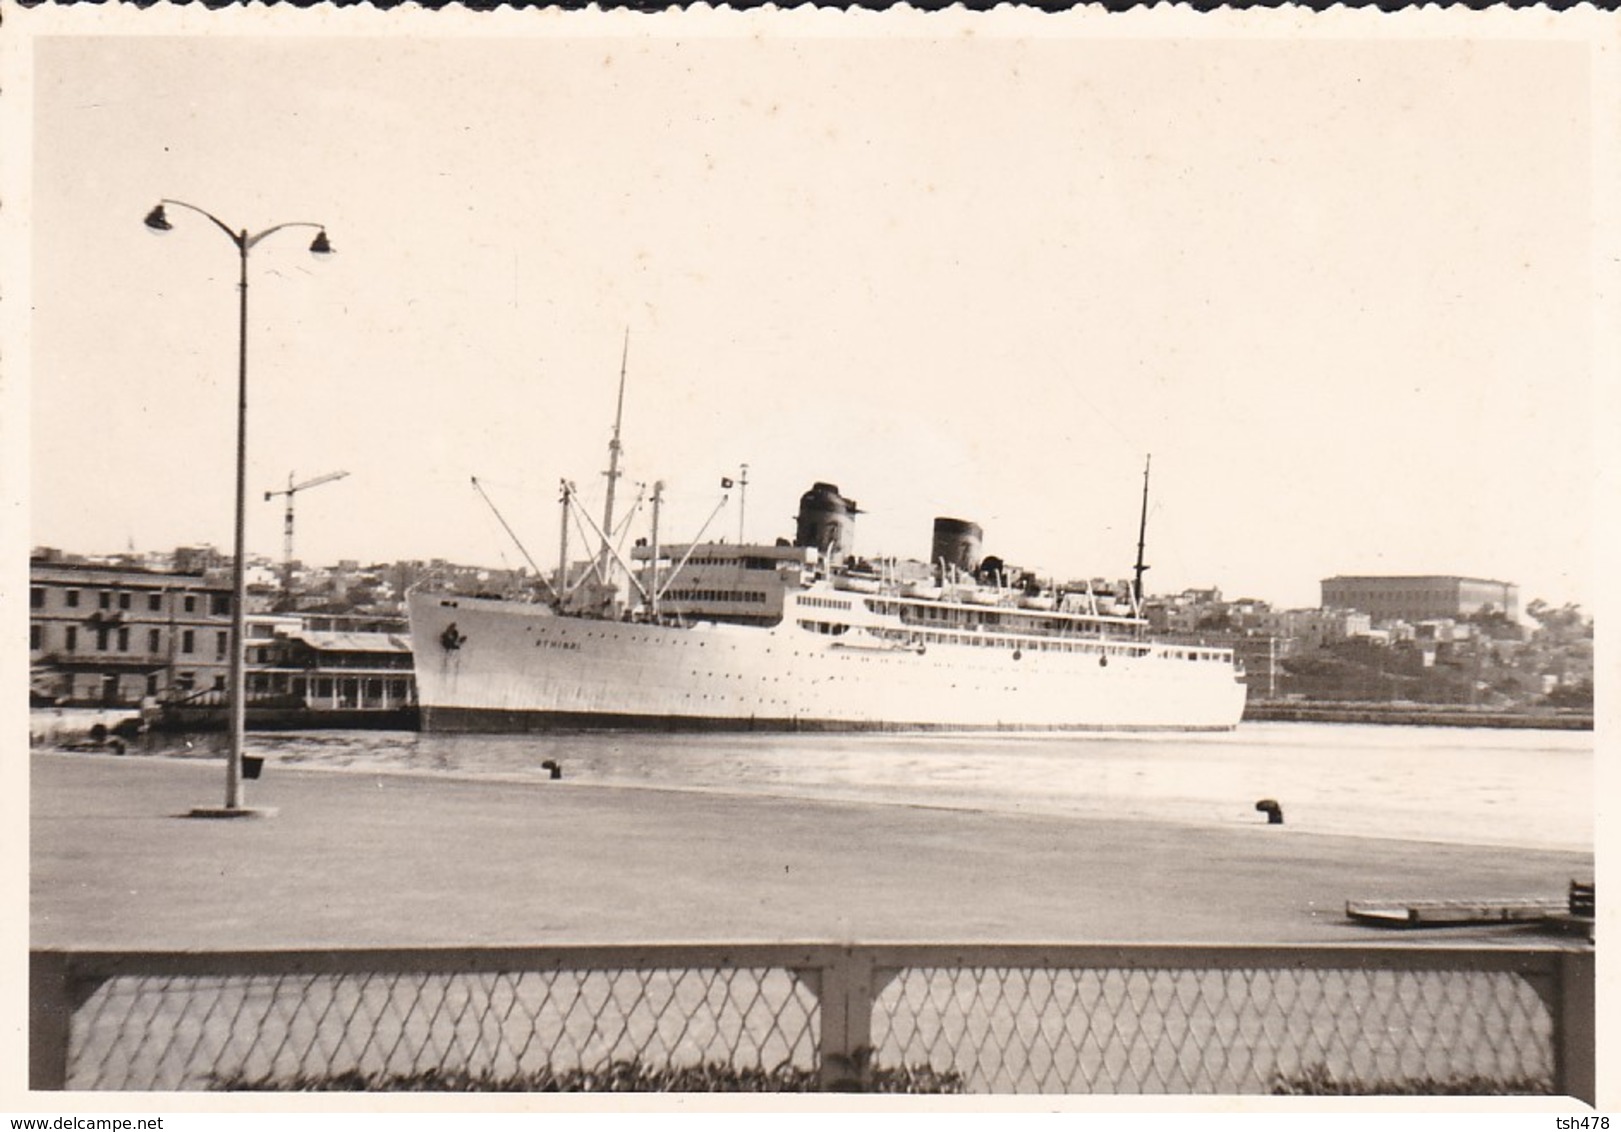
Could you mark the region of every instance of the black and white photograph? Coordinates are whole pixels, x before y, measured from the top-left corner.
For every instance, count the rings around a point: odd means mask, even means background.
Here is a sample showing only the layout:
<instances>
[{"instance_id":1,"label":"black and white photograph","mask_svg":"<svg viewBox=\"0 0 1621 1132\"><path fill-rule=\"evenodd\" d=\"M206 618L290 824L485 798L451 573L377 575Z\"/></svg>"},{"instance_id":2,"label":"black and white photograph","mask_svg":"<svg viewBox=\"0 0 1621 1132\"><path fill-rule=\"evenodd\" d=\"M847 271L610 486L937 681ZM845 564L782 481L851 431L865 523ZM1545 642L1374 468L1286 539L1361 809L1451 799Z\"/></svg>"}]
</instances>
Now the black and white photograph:
<instances>
[{"instance_id":1,"label":"black and white photograph","mask_svg":"<svg viewBox=\"0 0 1621 1132\"><path fill-rule=\"evenodd\" d=\"M776 10L22 8L7 4L3 399L7 633L30 648L7 650L11 1009L16 1114L464 1113L723 1111L1064 1112L1535 1114L1547 1127L1612 1106L1595 879L1617 779L1594 723L1614 437L1620 272L1616 14L1588 11Z\"/></svg>"}]
</instances>

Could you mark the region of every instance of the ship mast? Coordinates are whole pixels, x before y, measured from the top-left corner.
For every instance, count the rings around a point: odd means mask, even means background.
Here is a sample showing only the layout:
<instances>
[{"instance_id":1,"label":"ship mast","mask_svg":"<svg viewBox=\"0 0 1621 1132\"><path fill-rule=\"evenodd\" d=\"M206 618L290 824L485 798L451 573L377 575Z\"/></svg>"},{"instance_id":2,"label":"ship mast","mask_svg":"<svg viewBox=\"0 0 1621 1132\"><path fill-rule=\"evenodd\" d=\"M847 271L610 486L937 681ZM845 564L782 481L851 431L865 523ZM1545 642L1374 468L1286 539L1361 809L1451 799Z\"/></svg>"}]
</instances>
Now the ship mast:
<instances>
[{"instance_id":1,"label":"ship mast","mask_svg":"<svg viewBox=\"0 0 1621 1132\"><path fill-rule=\"evenodd\" d=\"M659 613L659 557L660 553L659 536L659 520L664 482L660 480L654 482L652 502L651 542L649 560L651 571L651 585L646 589L650 595L649 604L651 617L656 621Z\"/></svg>"},{"instance_id":2,"label":"ship mast","mask_svg":"<svg viewBox=\"0 0 1621 1132\"><path fill-rule=\"evenodd\" d=\"M1139 613L1143 599L1143 575L1149 567L1144 561L1146 526L1149 492L1149 473L1151 465L1151 453L1145 458L1145 465L1137 557L1134 568L1133 599Z\"/></svg>"},{"instance_id":3,"label":"ship mast","mask_svg":"<svg viewBox=\"0 0 1621 1132\"><path fill-rule=\"evenodd\" d=\"M611 558L610 540L613 529L616 482L621 474L619 467L621 452L621 432L628 353L629 327L625 332L615 420L613 432L609 447L609 467L605 474L607 478L606 497L603 526L603 541L600 553L600 575L606 582L610 576L608 572Z\"/></svg>"},{"instance_id":4,"label":"ship mast","mask_svg":"<svg viewBox=\"0 0 1621 1132\"><path fill-rule=\"evenodd\" d=\"M564 478L561 483L561 517L558 580L556 591L559 597L559 606L566 599L569 591L568 578L569 565L568 558L570 507L574 485Z\"/></svg>"}]
</instances>

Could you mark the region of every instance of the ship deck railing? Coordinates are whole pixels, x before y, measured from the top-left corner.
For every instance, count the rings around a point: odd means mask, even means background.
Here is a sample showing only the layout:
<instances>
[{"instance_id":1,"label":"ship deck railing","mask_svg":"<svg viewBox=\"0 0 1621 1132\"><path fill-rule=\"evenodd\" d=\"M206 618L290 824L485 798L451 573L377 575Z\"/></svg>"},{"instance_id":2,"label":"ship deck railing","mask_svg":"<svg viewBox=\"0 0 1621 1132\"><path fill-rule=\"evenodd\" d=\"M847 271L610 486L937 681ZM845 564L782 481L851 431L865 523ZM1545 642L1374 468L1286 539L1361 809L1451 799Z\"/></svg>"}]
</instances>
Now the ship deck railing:
<instances>
[{"instance_id":1,"label":"ship deck railing","mask_svg":"<svg viewBox=\"0 0 1621 1132\"><path fill-rule=\"evenodd\" d=\"M1134 639L1102 636L1020 634L993 626L957 627L906 623L903 627L865 626L868 632L891 643L897 649L935 644L1105 656L1145 657L1158 654L1172 660L1183 659L1231 664L1234 652L1229 648L1185 645Z\"/></svg>"}]
</instances>

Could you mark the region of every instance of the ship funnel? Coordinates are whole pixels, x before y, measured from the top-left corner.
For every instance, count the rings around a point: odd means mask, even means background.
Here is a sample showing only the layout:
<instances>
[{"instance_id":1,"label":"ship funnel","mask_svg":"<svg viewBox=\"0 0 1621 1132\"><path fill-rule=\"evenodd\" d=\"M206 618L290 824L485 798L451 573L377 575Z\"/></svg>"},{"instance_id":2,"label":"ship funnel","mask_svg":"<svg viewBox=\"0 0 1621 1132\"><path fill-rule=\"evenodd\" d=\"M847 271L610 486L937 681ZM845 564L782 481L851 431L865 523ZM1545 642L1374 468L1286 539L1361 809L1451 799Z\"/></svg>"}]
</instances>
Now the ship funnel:
<instances>
[{"instance_id":1,"label":"ship funnel","mask_svg":"<svg viewBox=\"0 0 1621 1132\"><path fill-rule=\"evenodd\" d=\"M938 517L934 520L931 562L938 565L942 561L971 576L980 566L982 530L977 523L954 518Z\"/></svg>"},{"instance_id":2,"label":"ship funnel","mask_svg":"<svg viewBox=\"0 0 1621 1132\"><path fill-rule=\"evenodd\" d=\"M852 553L854 548L854 520L858 510L856 503L842 496L836 485L818 482L800 498L795 546L816 548L824 558L835 562Z\"/></svg>"}]
</instances>

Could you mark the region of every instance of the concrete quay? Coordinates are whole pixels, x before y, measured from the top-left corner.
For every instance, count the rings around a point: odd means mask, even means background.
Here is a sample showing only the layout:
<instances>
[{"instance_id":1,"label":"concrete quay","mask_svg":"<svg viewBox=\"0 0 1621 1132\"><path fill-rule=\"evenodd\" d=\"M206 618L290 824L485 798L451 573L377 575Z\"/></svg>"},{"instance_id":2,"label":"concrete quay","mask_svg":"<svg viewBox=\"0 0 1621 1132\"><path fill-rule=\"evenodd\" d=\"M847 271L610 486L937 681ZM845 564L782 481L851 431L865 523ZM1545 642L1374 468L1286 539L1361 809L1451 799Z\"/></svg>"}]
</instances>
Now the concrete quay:
<instances>
[{"instance_id":1,"label":"concrete quay","mask_svg":"<svg viewBox=\"0 0 1621 1132\"><path fill-rule=\"evenodd\" d=\"M1242 720L1250 722L1350 723L1419 726L1593 731L1594 718L1591 712L1547 711L1513 711L1417 705L1403 706L1374 703L1302 703L1253 700L1246 704Z\"/></svg>"},{"instance_id":2,"label":"concrete quay","mask_svg":"<svg viewBox=\"0 0 1621 1132\"><path fill-rule=\"evenodd\" d=\"M265 778L248 784L248 805L277 811L263 820L210 821L179 816L222 800L224 773L220 762L42 752L31 755L31 946L111 949L192 949L656 942L856 941L873 942L1522 943L1558 940L1519 926L1379 931L1346 920L1345 901L1377 897L1447 899L1562 895L1572 877L1592 878L1593 854L1326 836L1265 824L1231 828L814 801L556 782L516 783L266 766Z\"/></svg>"}]
</instances>

